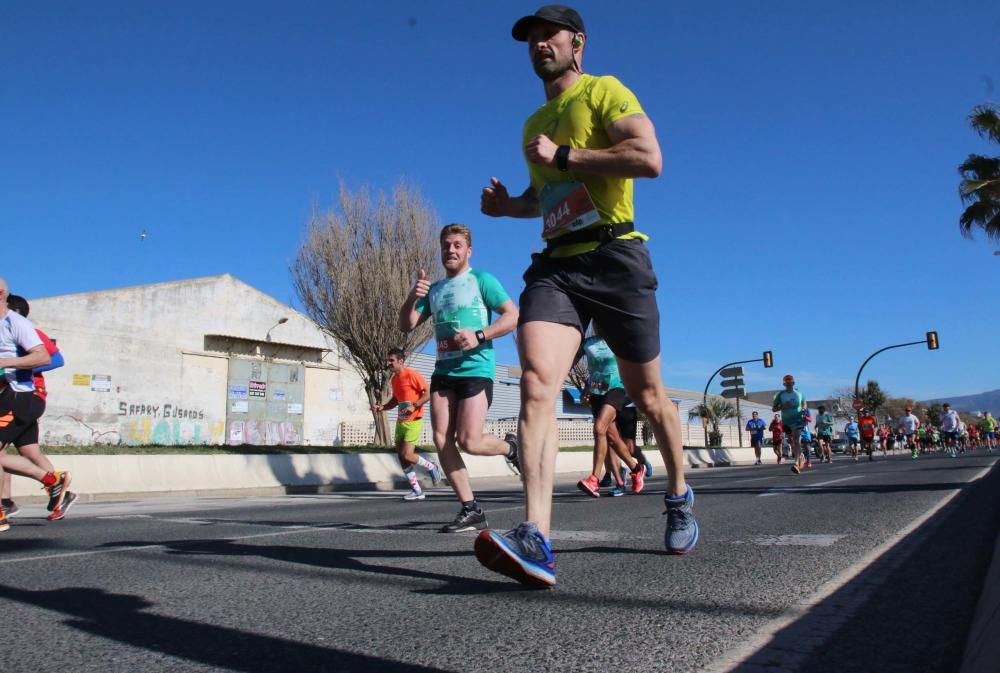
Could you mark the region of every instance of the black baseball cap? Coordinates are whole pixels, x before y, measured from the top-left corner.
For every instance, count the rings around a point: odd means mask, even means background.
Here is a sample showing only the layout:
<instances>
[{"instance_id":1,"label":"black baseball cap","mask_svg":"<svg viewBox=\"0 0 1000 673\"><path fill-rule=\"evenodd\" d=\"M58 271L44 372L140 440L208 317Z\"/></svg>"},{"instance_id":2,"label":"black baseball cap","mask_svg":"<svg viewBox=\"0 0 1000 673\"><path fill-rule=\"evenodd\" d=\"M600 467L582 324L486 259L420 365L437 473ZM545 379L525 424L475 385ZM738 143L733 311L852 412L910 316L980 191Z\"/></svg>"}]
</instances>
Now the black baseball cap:
<instances>
[{"instance_id":1,"label":"black baseball cap","mask_svg":"<svg viewBox=\"0 0 1000 673\"><path fill-rule=\"evenodd\" d=\"M586 33L582 17L573 9L563 5L547 5L542 7L532 15L522 17L514 25L512 29L512 36L515 40L525 42L528 38L528 33L533 23L540 21L554 24L568 28L578 33Z\"/></svg>"}]
</instances>

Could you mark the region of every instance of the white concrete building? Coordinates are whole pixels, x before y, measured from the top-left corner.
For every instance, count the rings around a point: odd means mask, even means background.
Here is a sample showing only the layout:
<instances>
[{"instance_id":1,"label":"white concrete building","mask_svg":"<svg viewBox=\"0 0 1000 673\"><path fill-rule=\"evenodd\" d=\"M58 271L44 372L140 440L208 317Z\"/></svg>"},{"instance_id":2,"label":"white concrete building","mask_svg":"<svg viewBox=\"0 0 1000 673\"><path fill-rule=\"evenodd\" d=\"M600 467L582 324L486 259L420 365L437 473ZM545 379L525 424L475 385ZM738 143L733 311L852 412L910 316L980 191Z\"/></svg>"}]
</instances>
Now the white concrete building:
<instances>
[{"instance_id":1,"label":"white concrete building","mask_svg":"<svg viewBox=\"0 0 1000 673\"><path fill-rule=\"evenodd\" d=\"M44 444L219 444L224 443L332 445L340 441L341 423L371 418L358 374L343 365L336 344L302 314L227 274L219 276L31 300L31 320L57 342L67 366L46 374L49 391L48 408L41 425Z\"/></svg>"},{"instance_id":2,"label":"white concrete building","mask_svg":"<svg viewBox=\"0 0 1000 673\"><path fill-rule=\"evenodd\" d=\"M337 344L304 315L228 274L217 276L30 300L32 321L58 343L67 365L46 374L49 393L47 411L41 422L42 444L100 444L149 445L224 444L337 446L365 444L373 440L374 427L360 376L341 357ZM498 363L487 430L499 434L515 430L519 403L519 369ZM557 403L561 444L580 445L592 442L591 415L568 388ZM701 400L698 392L667 389L681 415L683 442L690 446L704 446L704 432L699 418L689 419L688 411ZM429 379L435 356L417 352L408 363ZM723 424L724 445L736 447L743 424L734 420ZM743 401L743 414L756 410L768 419L769 408ZM420 442L431 444L429 421Z\"/></svg>"}]
</instances>

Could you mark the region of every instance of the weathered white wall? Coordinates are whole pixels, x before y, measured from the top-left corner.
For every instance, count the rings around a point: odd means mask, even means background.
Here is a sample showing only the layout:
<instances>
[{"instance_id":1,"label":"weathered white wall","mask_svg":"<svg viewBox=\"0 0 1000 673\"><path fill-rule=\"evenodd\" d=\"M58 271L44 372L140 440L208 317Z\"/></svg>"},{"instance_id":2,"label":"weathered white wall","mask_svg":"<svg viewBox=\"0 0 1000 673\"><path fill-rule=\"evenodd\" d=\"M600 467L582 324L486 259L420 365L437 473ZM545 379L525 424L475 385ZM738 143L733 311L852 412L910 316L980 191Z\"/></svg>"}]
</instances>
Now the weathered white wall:
<instances>
[{"instance_id":1,"label":"weathered white wall","mask_svg":"<svg viewBox=\"0 0 1000 673\"><path fill-rule=\"evenodd\" d=\"M220 334L262 341L269 329L276 344L295 344L325 350L322 362L307 368L303 443L317 445L335 444L337 423L368 418L367 404L361 405L361 380L351 368L342 369L336 342L326 336L306 316L228 275L32 300L30 318L57 342L68 364L46 375L50 403L40 426L45 444L162 444L223 443L226 439L226 417L228 360L224 353L205 352L205 334ZM104 391L92 376L111 377ZM282 348L282 356L295 359L295 348ZM274 328L280 318L289 321Z\"/></svg>"}]
</instances>

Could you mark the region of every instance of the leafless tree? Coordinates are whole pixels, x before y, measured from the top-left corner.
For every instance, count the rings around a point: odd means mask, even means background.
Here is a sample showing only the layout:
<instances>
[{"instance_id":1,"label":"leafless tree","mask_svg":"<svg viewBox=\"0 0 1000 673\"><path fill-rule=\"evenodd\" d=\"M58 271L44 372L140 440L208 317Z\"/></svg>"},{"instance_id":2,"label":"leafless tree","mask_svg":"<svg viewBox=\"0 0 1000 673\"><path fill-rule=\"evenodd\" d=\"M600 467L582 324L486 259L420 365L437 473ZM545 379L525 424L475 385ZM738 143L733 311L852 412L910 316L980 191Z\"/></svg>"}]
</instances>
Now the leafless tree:
<instances>
[{"instance_id":1,"label":"leafless tree","mask_svg":"<svg viewBox=\"0 0 1000 673\"><path fill-rule=\"evenodd\" d=\"M427 322L412 333L404 334L398 330L398 312L422 268L432 280L440 276L438 235L440 228L440 218L417 190L400 181L389 196L380 190L373 199L367 187L352 191L341 184L338 206L324 212L313 212L294 263L290 270L297 295L307 315L339 342L346 360L361 376L370 405L388 399L390 387L385 365L387 350L396 347L409 354L426 343L431 336L431 324ZM385 446L391 444L387 416L382 412L374 415L377 444Z\"/></svg>"},{"instance_id":2,"label":"leafless tree","mask_svg":"<svg viewBox=\"0 0 1000 673\"><path fill-rule=\"evenodd\" d=\"M583 395L587 392L586 387L589 375L586 358L580 358L572 367L568 375L568 381L573 386Z\"/></svg>"}]
</instances>

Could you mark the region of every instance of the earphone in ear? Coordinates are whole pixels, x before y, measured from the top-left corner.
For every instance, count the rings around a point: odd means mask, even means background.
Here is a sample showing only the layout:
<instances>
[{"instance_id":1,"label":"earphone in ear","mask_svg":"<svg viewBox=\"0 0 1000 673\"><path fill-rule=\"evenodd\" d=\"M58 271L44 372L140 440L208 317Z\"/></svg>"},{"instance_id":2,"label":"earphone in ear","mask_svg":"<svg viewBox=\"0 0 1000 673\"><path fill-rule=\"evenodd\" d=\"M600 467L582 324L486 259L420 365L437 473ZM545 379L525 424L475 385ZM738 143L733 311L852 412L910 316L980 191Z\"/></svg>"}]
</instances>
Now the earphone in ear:
<instances>
[{"instance_id":1,"label":"earphone in ear","mask_svg":"<svg viewBox=\"0 0 1000 673\"><path fill-rule=\"evenodd\" d=\"M583 41L580 34L575 34L573 38L572 43L573 48L578 48L583 45Z\"/></svg>"}]
</instances>

